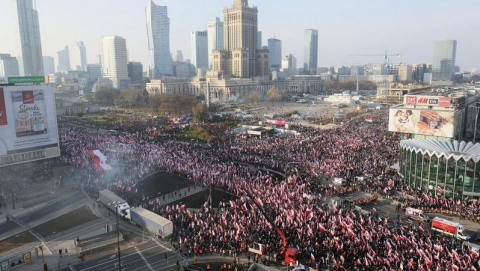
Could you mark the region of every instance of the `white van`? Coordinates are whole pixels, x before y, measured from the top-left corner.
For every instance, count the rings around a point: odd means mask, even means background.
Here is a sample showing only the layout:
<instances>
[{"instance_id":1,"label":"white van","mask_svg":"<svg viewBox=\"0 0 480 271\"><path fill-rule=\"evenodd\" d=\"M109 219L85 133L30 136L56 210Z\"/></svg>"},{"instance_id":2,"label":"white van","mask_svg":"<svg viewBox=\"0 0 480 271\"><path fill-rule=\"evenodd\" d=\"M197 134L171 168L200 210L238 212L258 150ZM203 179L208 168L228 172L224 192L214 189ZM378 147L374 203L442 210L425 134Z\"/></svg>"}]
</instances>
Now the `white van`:
<instances>
[{"instance_id":1,"label":"white van","mask_svg":"<svg viewBox=\"0 0 480 271\"><path fill-rule=\"evenodd\" d=\"M424 222L429 221L430 219L428 216L423 213L423 210L416 209L411 207L407 207L406 210L405 214L407 218Z\"/></svg>"}]
</instances>

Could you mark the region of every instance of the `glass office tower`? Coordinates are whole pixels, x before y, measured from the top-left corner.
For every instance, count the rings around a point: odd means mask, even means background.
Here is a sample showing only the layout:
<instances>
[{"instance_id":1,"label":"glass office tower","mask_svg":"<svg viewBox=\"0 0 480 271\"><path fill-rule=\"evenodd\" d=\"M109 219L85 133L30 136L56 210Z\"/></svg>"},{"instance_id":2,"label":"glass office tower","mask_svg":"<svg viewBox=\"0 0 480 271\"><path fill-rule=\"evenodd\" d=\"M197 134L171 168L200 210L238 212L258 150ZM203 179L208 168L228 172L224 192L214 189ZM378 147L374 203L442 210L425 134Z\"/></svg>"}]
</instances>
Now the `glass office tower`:
<instances>
[{"instance_id":1,"label":"glass office tower","mask_svg":"<svg viewBox=\"0 0 480 271\"><path fill-rule=\"evenodd\" d=\"M304 51L304 73L308 75L313 75L317 74L318 49L318 30L311 29L307 29L305 30Z\"/></svg>"},{"instance_id":2,"label":"glass office tower","mask_svg":"<svg viewBox=\"0 0 480 271\"><path fill-rule=\"evenodd\" d=\"M452 81L453 77L455 65L456 52L457 40L443 40L441 41L436 41L434 45L434 53L432 67L432 81Z\"/></svg>"}]
</instances>

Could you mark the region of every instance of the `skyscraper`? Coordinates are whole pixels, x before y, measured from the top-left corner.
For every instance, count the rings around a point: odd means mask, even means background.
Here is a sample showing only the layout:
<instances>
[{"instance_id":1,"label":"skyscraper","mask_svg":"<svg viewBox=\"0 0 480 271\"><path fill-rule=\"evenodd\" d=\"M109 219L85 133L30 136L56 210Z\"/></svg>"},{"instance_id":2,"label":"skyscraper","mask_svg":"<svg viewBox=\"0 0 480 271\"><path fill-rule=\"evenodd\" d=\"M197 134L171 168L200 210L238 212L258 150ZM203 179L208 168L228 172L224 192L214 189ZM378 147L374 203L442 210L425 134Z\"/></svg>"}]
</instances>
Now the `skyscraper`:
<instances>
[{"instance_id":1,"label":"skyscraper","mask_svg":"<svg viewBox=\"0 0 480 271\"><path fill-rule=\"evenodd\" d=\"M318 50L318 30L310 29L306 29L305 32L304 43L305 41L304 48L304 73L306 74L313 75L317 73Z\"/></svg>"},{"instance_id":2,"label":"skyscraper","mask_svg":"<svg viewBox=\"0 0 480 271\"><path fill-rule=\"evenodd\" d=\"M43 56L43 60L44 70L45 75L54 74L55 72L54 58L51 56Z\"/></svg>"},{"instance_id":3,"label":"skyscraper","mask_svg":"<svg viewBox=\"0 0 480 271\"><path fill-rule=\"evenodd\" d=\"M9 54L0 54L0 77L17 76L19 75L19 67L18 63L17 58L13 57Z\"/></svg>"},{"instance_id":4,"label":"skyscraper","mask_svg":"<svg viewBox=\"0 0 480 271\"><path fill-rule=\"evenodd\" d=\"M268 66L268 50L258 50L258 11L256 7L248 7L248 0L234 0L232 8L224 8L223 12L224 16L224 50L215 50L213 54L213 66L211 70L221 72L227 76L246 78L258 76L267 76L269 71Z\"/></svg>"},{"instance_id":5,"label":"skyscraper","mask_svg":"<svg viewBox=\"0 0 480 271\"><path fill-rule=\"evenodd\" d=\"M17 56L18 58L20 75L26 76L39 75L44 76L43 67L43 63L41 41L39 26L38 12L34 9L32 0L15 0L16 21L15 19L17 39L17 46L18 51Z\"/></svg>"},{"instance_id":6,"label":"skyscraper","mask_svg":"<svg viewBox=\"0 0 480 271\"><path fill-rule=\"evenodd\" d=\"M202 69L206 70L208 67L208 36L207 31L193 31L191 34L191 60L193 65L198 69Z\"/></svg>"},{"instance_id":7,"label":"skyscraper","mask_svg":"<svg viewBox=\"0 0 480 271\"><path fill-rule=\"evenodd\" d=\"M208 35L207 33L208 39L208 66L211 70L213 63L213 50L222 50L224 47L224 25L220 18L216 17L215 21L209 22L208 21L207 27Z\"/></svg>"},{"instance_id":8,"label":"skyscraper","mask_svg":"<svg viewBox=\"0 0 480 271\"><path fill-rule=\"evenodd\" d=\"M82 71L86 71L87 60L86 55L86 48L83 41L79 41L75 45L69 46L70 58L70 63L73 70Z\"/></svg>"},{"instance_id":9,"label":"skyscraper","mask_svg":"<svg viewBox=\"0 0 480 271\"><path fill-rule=\"evenodd\" d=\"M268 39L269 59L270 70L277 70L277 71L281 68L282 60L282 44L280 40L273 38L269 39Z\"/></svg>"},{"instance_id":10,"label":"skyscraper","mask_svg":"<svg viewBox=\"0 0 480 271\"><path fill-rule=\"evenodd\" d=\"M259 31L257 33L257 50L261 50L262 48L262 33L263 32Z\"/></svg>"},{"instance_id":11,"label":"skyscraper","mask_svg":"<svg viewBox=\"0 0 480 271\"><path fill-rule=\"evenodd\" d=\"M111 36L107 37L102 37L102 73L103 77L110 79L112 81L115 88L126 88L128 84L127 56L126 41L124 38L116 36Z\"/></svg>"},{"instance_id":12,"label":"skyscraper","mask_svg":"<svg viewBox=\"0 0 480 271\"><path fill-rule=\"evenodd\" d=\"M434 53L432 67L432 81L452 81L453 77L455 65L457 40L443 40L441 41L436 41L434 45Z\"/></svg>"},{"instance_id":13,"label":"skyscraper","mask_svg":"<svg viewBox=\"0 0 480 271\"><path fill-rule=\"evenodd\" d=\"M127 66L128 71L128 75L131 84L143 84L143 67L142 63L138 62L128 62Z\"/></svg>"},{"instance_id":14,"label":"skyscraper","mask_svg":"<svg viewBox=\"0 0 480 271\"><path fill-rule=\"evenodd\" d=\"M68 46L67 46L62 50L57 52L58 57L58 61L57 72L64 73L65 73L71 70L70 61L70 54Z\"/></svg>"},{"instance_id":15,"label":"skyscraper","mask_svg":"<svg viewBox=\"0 0 480 271\"><path fill-rule=\"evenodd\" d=\"M167 75L172 75L172 64L170 48L170 20L168 16L167 7L157 5L151 0L149 4L146 8L147 36L148 34L148 46L150 54L150 60L151 78L157 78Z\"/></svg>"}]
</instances>

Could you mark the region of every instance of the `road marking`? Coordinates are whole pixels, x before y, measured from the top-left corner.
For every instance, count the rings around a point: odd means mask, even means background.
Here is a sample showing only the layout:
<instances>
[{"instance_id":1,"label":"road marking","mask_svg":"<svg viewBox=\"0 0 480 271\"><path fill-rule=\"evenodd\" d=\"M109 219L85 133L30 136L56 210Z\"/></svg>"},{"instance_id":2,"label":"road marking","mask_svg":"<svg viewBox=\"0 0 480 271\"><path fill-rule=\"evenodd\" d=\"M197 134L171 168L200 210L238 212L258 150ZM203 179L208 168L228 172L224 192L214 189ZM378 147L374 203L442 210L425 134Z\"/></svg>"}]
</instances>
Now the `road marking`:
<instances>
[{"instance_id":1,"label":"road marking","mask_svg":"<svg viewBox=\"0 0 480 271\"><path fill-rule=\"evenodd\" d=\"M158 246L159 246L167 250L168 251L173 251L173 250L163 245L159 242L158 241L158 240L152 238L152 240L156 242Z\"/></svg>"},{"instance_id":2,"label":"road marking","mask_svg":"<svg viewBox=\"0 0 480 271\"><path fill-rule=\"evenodd\" d=\"M139 255L146 264L148 268L152 271L154 271L154 270L150 264L147 260L143 255L139 249L137 249L139 248L135 246L135 249Z\"/></svg>"}]
</instances>

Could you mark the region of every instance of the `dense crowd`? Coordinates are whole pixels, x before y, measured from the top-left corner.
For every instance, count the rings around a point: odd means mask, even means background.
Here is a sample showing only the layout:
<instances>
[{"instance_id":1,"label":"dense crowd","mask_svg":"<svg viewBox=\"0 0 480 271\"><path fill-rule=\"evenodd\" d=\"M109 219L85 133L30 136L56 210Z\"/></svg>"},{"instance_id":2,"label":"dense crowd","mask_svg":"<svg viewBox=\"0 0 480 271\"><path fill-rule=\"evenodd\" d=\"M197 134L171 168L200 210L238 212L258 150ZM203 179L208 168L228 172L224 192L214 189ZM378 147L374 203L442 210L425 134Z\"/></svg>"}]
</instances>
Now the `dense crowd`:
<instances>
[{"instance_id":1,"label":"dense crowd","mask_svg":"<svg viewBox=\"0 0 480 271\"><path fill-rule=\"evenodd\" d=\"M478 215L478 200L456 201L423 194L423 200L415 200L416 190L404 185L403 195L399 196L392 193L399 185L400 181L391 166L395 163L398 152L398 139L396 135L385 131L385 117L379 111L373 124L364 124L362 119L354 120L337 129L321 130L304 127L293 127L302 134L294 137L237 138L228 142L190 143L152 138L149 129L118 135L85 130L66 121L61 122L60 134L64 161L78 167L85 175L85 186L89 192L107 186L124 196L135 194L137 180L159 169L185 176L196 184L209 185L228 191L238 196L238 200L221 203L219 208L213 209L206 205L199 212L191 212L182 205L160 206L155 199L134 197L128 198L136 205L141 205L166 217L175 223L175 239L186 252L202 254L211 251L235 250L240 253L253 243L264 244L265 254L275 258L279 257L284 247L283 235L288 246L299 248L299 259L315 265L331 264L338 270L475 270L479 268L479 257L477 252L468 248L457 248L450 239L432 234L421 226L402 226L388 219L359 214L346 207L334 206L325 201L326 196L343 192L328 182L322 183L317 180L336 177L344 178L348 185L369 192L395 197L408 205L434 206L454 210L467 209ZM100 174L93 171L88 153L91 149L98 149L106 154L111 164L116 165L111 173ZM287 173L286 179L278 179L268 171L262 170L253 171L243 163ZM359 182L357 176L376 176ZM102 182L105 174L110 174L108 185Z\"/></svg>"}]
</instances>

